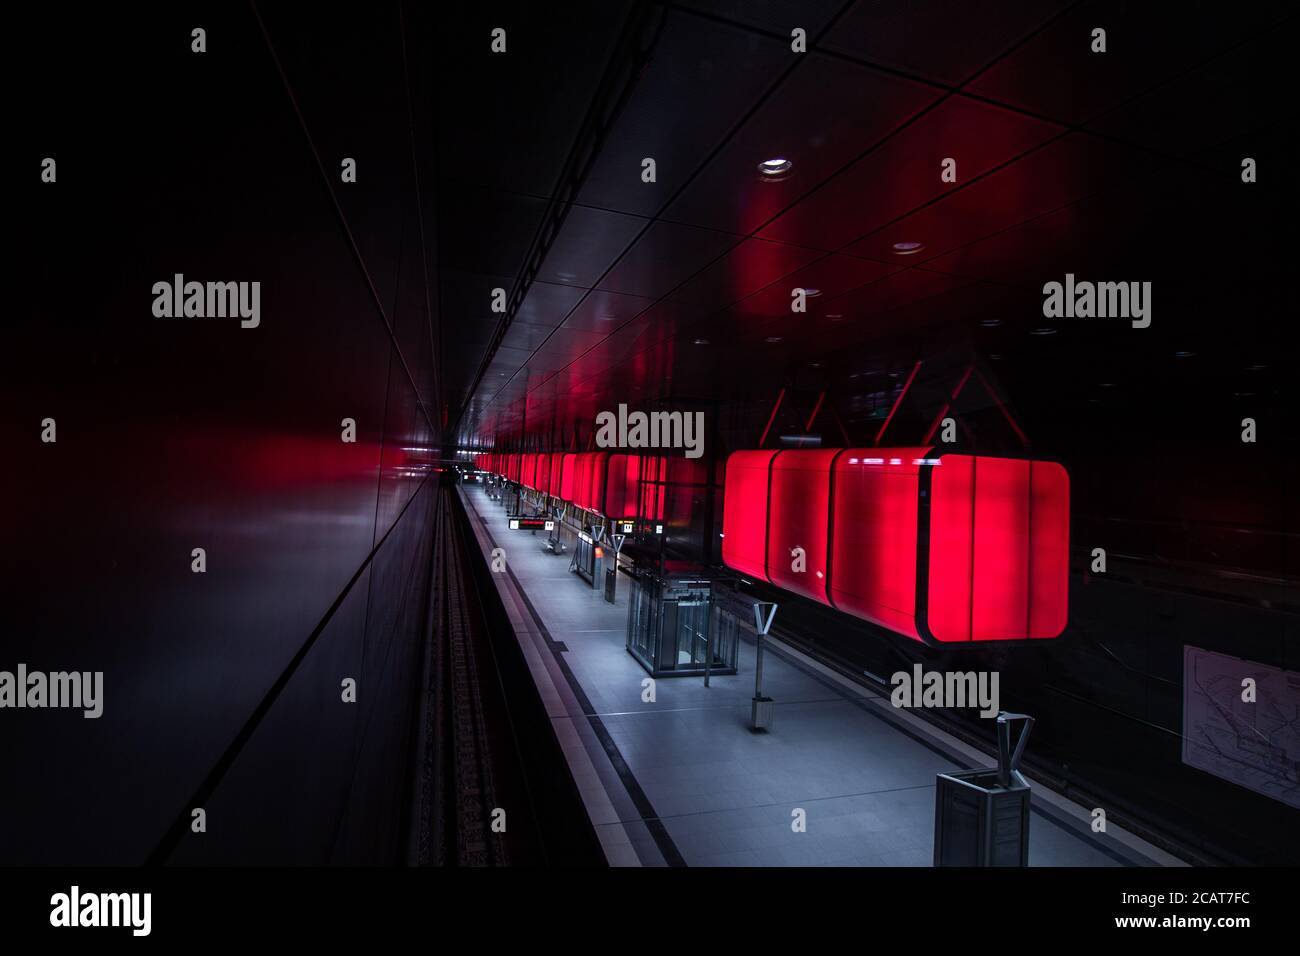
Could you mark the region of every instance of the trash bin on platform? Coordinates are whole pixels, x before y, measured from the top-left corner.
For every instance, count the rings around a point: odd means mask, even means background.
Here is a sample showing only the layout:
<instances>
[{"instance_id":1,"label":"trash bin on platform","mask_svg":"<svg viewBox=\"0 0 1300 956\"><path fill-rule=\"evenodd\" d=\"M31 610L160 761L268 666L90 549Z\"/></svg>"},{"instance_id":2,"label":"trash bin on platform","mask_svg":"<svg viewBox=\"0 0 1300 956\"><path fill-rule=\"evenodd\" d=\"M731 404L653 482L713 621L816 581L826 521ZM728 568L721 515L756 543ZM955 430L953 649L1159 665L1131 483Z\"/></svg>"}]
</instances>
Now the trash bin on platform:
<instances>
[{"instance_id":1,"label":"trash bin on platform","mask_svg":"<svg viewBox=\"0 0 1300 956\"><path fill-rule=\"evenodd\" d=\"M999 767L939 774L936 783L936 810L934 840L934 866L1028 866L1030 788L1018 769L1034 720L1026 715L1001 713L997 717ZM1011 740L1012 724L1022 724L1014 751Z\"/></svg>"}]
</instances>

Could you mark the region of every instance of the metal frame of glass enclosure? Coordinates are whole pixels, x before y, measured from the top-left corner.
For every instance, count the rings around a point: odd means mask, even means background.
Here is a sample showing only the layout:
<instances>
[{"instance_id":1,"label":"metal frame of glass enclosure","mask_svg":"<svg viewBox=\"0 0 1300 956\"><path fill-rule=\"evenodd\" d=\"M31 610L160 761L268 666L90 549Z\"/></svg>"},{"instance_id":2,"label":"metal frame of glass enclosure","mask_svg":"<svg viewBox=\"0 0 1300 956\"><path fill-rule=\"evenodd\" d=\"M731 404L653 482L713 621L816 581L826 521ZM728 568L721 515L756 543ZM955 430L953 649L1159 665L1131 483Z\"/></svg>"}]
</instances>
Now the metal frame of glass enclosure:
<instances>
[{"instance_id":1,"label":"metal frame of glass enclosure","mask_svg":"<svg viewBox=\"0 0 1300 956\"><path fill-rule=\"evenodd\" d=\"M714 605L710 580L663 578L646 572L632 577L627 630L627 651L654 677L736 674L739 637L734 615L719 611Z\"/></svg>"},{"instance_id":2,"label":"metal frame of glass enclosure","mask_svg":"<svg viewBox=\"0 0 1300 956\"><path fill-rule=\"evenodd\" d=\"M574 571L591 585L597 585L597 565L596 550L599 546L591 535L586 531L582 531L577 534L570 566L570 571Z\"/></svg>"}]
</instances>

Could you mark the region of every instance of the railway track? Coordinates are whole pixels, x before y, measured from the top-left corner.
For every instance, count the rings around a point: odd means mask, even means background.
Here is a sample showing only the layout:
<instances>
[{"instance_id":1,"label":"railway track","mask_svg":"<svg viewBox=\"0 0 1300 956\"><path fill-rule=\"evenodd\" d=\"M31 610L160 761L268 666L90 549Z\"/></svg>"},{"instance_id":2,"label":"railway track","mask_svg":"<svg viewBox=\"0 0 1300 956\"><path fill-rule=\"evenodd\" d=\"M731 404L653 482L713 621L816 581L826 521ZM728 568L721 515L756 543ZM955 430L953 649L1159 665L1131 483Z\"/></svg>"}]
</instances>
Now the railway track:
<instances>
[{"instance_id":1,"label":"railway track","mask_svg":"<svg viewBox=\"0 0 1300 956\"><path fill-rule=\"evenodd\" d=\"M414 814L408 860L418 866L601 866L605 860L532 677L454 484L448 483L436 491L430 613L416 730Z\"/></svg>"},{"instance_id":2,"label":"railway track","mask_svg":"<svg viewBox=\"0 0 1300 956\"><path fill-rule=\"evenodd\" d=\"M494 663L484 659L482 612L477 603L475 588L464 567L460 533L451 510L450 491L441 489L434 526L434 560L430 665L426 683L425 780L418 862L424 865L485 866L509 865L507 842L492 832L493 811L500 807L495 776L498 743L492 739L485 707L485 684L496 677L483 671Z\"/></svg>"}]
</instances>

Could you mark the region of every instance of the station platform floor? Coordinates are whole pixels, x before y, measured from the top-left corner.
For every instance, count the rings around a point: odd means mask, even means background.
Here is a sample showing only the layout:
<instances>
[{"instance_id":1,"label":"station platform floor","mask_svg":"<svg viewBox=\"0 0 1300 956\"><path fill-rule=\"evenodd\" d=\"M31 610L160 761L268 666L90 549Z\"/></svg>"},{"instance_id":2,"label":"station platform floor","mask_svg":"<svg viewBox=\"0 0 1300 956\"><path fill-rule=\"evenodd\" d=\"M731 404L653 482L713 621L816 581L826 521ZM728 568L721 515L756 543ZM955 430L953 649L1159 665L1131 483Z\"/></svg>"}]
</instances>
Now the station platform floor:
<instances>
[{"instance_id":1,"label":"station platform floor","mask_svg":"<svg viewBox=\"0 0 1300 956\"><path fill-rule=\"evenodd\" d=\"M545 549L545 534L509 530L503 505L488 498L481 484L460 489L483 555L503 548L507 571L494 579L609 863L622 866L931 866L936 773L995 764L993 759L775 639L765 643L764 693L777 701L771 731L755 733L748 726L756 650L752 641L741 642L738 675L713 676L707 689L701 677L659 678L654 703L642 702L644 670L625 648L630 582L620 575L615 605L569 569L570 554L556 555ZM1031 866L1178 866L1182 861L1112 823L1101 833L1092 832L1090 810L1044 787L1033 786L1029 860ZM806 812L804 833L791 827L799 808Z\"/></svg>"}]
</instances>

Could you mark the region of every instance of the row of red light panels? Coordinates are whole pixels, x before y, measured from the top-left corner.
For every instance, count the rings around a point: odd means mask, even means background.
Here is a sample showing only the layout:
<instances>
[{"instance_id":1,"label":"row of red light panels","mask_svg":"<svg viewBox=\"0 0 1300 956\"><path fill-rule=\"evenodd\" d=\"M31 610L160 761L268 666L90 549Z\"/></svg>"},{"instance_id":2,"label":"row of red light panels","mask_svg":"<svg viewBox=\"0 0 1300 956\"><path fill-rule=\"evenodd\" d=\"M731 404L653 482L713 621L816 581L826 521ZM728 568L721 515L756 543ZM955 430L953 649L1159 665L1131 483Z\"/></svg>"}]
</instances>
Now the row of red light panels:
<instances>
[{"instance_id":1,"label":"row of red light panels","mask_svg":"<svg viewBox=\"0 0 1300 956\"><path fill-rule=\"evenodd\" d=\"M920 641L933 644L1053 638L1065 629L1068 608L1069 478L1063 466L1053 462L943 454L926 448L742 451L731 454L726 465L722 555L727 566Z\"/></svg>"},{"instance_id":2,"label":"row of red light panels","mask_svg":"<svg viewBox=\"0 0 1300 956\"><path fill-rule=\"evenodd\" d=\"M667 475L667 459L660 456L642 456L605 451L577 453L483 453L475 456L476 467L590 511L614 519L639 517L644 520L662 521L664 512L664 491Z\"/></svg>"}]
</instances>

